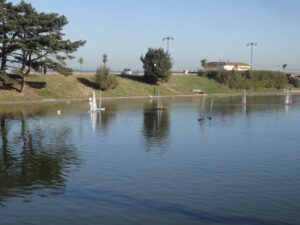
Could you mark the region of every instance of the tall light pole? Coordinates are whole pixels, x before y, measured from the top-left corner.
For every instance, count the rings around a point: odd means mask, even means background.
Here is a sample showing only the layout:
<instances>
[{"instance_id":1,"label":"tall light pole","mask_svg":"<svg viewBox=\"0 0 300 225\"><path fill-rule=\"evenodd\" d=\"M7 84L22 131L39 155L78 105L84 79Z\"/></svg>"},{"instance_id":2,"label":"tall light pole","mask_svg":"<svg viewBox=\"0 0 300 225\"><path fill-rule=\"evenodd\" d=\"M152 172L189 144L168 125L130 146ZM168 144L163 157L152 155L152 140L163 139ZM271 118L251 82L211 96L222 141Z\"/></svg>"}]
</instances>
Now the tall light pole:
<instances>
[{"instance_id":1,"label":"tall light pole","mask_svg":"<svg viewBox=\"0 0 300 225\"><path fill-rule=\"evenodd\" d=\"M154 82L154 95L156 92L155 88L156 82L156 64L153 64L153 68Z\"/></svg>"},{"instance_id":2,"label":"tall light pole","mask_svg":"<svg viewBox=\"0 0 300 225\"><path fill-rule=\"evenodd\" d=\"M252 71L253 63L253 46L257 46L257 43L253 42L251 42L247 44L247 47L251 46L251 69Z\"/></svg>"},{"instance_id":3,"label":"tall light pole","mask_svg":"<svg viewBox=\"0 0 300 225\"><path fill-rule=\"evenodd\" d=\"M173 37L167 36L168 37L164 37L162 40L164 41L167 40L167 54L169 51L169 41L172 40L173 42L174 38Z\"/></svg>"}]
</instances>

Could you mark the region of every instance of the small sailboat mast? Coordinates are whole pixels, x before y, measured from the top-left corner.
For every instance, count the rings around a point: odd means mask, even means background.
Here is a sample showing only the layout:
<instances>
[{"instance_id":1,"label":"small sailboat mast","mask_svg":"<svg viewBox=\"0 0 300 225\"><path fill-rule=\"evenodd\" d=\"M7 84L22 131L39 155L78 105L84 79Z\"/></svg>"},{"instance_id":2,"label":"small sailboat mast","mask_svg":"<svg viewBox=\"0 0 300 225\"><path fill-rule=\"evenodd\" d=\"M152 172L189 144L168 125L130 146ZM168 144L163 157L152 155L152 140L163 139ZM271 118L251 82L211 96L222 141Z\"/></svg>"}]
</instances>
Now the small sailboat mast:
<instances>
[{"instance_id":1,"label":"small sailboat mast","mask_svg":"<svg viewBox=\"0 0 300 225\"><path fill-rule=\"evenodd\" d=\"M105 111L105 109L106 108L102 107L102 100L101 91L100 89L99 101L99 105L97 109L97 111Z\"/></svg>"},{"instance_id":2,"label":"small sailboat mast","mask_svg":"<svg viewBox=\"0 0 300 225\"><path fill-rule=\"evenodd\" d=\"M99 103L99 107L100 109L102 104L101 99L101 89L100 92Z\"/></svg>"}]
</instances>

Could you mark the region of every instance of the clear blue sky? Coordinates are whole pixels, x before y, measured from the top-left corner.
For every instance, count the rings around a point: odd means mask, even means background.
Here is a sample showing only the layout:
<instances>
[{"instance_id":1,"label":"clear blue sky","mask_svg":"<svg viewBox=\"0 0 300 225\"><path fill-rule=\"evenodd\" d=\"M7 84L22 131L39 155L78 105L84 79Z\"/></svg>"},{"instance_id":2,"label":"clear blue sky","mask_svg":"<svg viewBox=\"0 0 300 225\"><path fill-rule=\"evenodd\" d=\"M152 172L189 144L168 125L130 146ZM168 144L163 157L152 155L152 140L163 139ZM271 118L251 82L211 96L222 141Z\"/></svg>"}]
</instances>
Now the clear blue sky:
<instances>
[{"instance_id":1,"label":"clear blue sky","mask_svg":"<svg viewBox=\"0 0 300 225\"><path fill-rule=\"evenodd\" d=\"M275 70L284 63L288 64L288 69L300 69L300 0L294 0L154 0L150 1L142 0L42 0L27 0L40 12L55 12L65 15L70 23L64 29L66 37L72 40L86 40L87 44L75 54L76 58L67 64L75 69L79 69L78 56L84 59L83 69L96 69L100 64L104 53L108 54L108 64L112 70L120 70L124 68L142 69L142 64L139 58L150 47L158 48L162 47L166 49L167 43L162 41L162 37L171 36L175 38L170 43L170 52L173 59L173 69L181 70L186 69L195 70L200 68L200 60L205 58L209 61L215 61L219 59L228 59L235 61L250 63L250 47L246 46L248 42L256 42L258 46L254 47L253 64L255 69L270 69ZM19 0L11 0L16 4Z\"/></svg>"}]
</instances>

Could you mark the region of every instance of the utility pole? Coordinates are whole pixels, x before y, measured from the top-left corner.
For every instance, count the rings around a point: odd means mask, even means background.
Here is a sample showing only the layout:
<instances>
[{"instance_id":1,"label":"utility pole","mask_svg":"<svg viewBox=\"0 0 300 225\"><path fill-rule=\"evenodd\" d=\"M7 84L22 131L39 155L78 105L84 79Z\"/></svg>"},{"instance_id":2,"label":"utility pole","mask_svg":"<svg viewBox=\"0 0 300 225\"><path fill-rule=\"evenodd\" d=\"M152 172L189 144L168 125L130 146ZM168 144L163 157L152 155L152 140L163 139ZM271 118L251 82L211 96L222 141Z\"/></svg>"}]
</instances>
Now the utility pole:
<instances>
[{"instance_id":1,"label":"utility pole","mask_svg":"<svg viewBox=\"0 0 300 225\"><path fill-rule=\"evenodd\" d=\"M168 37L164 37L162 40L164 41L167 40L167 53L169 53L169 41L172 40L173 42L174 38L173 37L167 36Z\"/></svg>"},{"instance_id":2,"label":"utility pole","mask_svg":"<svg viewBox=\"0 0 300 225\"><path fill-rule=\"evenodd\" d=\"M253 46L257 46L257 43L253 42L251 42L247 44L247 47L251 46L251 69L252 71L253 63Z\"/></svg>"}]
</instances>

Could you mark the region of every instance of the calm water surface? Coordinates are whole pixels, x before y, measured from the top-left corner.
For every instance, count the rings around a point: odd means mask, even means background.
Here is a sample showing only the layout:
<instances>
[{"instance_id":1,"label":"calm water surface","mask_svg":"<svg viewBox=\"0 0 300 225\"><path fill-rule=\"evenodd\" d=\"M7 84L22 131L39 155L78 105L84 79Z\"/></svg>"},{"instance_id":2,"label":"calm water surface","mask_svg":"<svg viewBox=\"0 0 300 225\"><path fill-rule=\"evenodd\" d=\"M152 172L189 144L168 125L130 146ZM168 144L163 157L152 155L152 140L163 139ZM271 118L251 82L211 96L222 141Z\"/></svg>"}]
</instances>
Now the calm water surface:
<instances>
[{"instance_id":1,"label":"calm water surface","mask_svg":"<svg viewBox=\"0 0 300 225\"><path fill-rule=\"evenodd\" d=\"M179 99L163 100L167 111L159 112L153 111L155 100L127 101L117 101L103 102L108 111L97 114L88 114L88 103L69 103L45 105L0 106L0 225L51 225L55 224L70 225L95 224L116 225L153 224L157 225L190 224L219 224L264 225L300 224L300 150L299 146L300 122L300 97L294 97L295 105L285 106L283 96L267 97L249 97L247 107L240 107L241 97L215 98L211 120L197 121L209 115L210 98ZM57 110L61 110L61 116L57 115Z\"/></svg>"}]
</instances>

